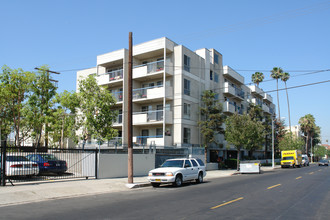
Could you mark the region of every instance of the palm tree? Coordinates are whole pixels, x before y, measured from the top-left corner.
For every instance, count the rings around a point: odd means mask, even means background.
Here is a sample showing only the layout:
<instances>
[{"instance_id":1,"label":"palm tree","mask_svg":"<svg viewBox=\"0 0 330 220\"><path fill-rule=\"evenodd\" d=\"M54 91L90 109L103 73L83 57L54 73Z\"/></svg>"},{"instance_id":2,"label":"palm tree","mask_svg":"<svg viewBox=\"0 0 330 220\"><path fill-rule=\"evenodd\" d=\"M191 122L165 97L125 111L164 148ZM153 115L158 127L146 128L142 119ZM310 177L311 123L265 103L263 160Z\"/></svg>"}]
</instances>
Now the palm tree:
<instances>
[{"instance_id":1,"label":"palm tree","mask_svg":"<svg viewBox=\"0 0 330 220\"><path fill-rule=\"evenodd\" d=\"M252 79L253 83L255 83L258 88L260 82L262 82L264 78L264 74L261 72L254 72L256 73L252 74Z\"/></svg>"},{"instance_id":2,"label":"palm tree","mask_svg":"<svg viewBox=\"0 0 330 220\"><path fill-rule=\"evenodd\" d=\"M278 118L280 121L281 116L280 118L280 111L279 100L278 85L278 79L282 77L281 76L283 72L283 70L279 67L274 67L272 71L271 69L271 77L274 79L276 79L277 89L277 96L278 112L278 116L279 114Z\"/></svg>"},{"instance_id":3,"label":"palm tree","mask_svg":"<svg viewBox=\"0 0 330 220\"><path fill-rule=\"evenodd\" d=\"M285 84L286 93L288 106L288 111L289 123L290 133L291 131L291 127L290 112L289 98L288 95L287 85L286 83L288 79L289 81L290 75L290 74L286 72L285 72L281 74L281 79Z\"/></svg>"},{"instance_id":4,"label":"palm tree","mask_svg":"<svg viewBox=\"0 0 330 220\"><path fill-rule=\"evenodd\" d=\"M301 129L306 136L307 134L306 141L306 152L304 153L308 154L308 146L309 140L313 131L314 130L316 126L315 123L315 119L313 115L309 114L306 115L300 118L298 123L300 124Z\"/></svg>"}]
</instances>

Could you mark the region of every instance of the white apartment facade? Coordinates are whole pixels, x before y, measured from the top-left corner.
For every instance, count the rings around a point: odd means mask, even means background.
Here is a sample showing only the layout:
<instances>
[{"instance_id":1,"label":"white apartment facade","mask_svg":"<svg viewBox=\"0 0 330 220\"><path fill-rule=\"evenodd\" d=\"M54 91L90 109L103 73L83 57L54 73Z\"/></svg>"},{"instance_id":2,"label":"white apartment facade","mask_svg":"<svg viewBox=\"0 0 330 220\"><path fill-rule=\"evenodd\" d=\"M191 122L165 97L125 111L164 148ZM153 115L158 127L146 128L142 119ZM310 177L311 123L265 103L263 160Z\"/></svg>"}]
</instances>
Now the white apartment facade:
<instances>
[{"instance_id":1,"label":"white apartment facade","mask_svg":"<svg viewBox=\"0 0 330 220\"><path fill-rule=\"evenodd\" d=\"M192 51L182 45L179 45L165 37L133 46L133 101L133 144L140 145L173 146L199 145L203 142L198 123L200 117L201 95L204 90L211 90L217 93L218 100L223 103L223 110L225 114L242 113L246 111L249 103L254 97L256 103L258 98L262 100L262 106L267 104L273 107L271 96L261 91L254 92L250 87L244 85L244 77L222 63L222 55L214 49L200 49L196 51ZM104 86L111 91L117 101L116 108L119 112L119 117L113 125L119 132L119 138L123 144L127 145L127 108L125 100L127 99L128 87L127 77L128 73L128 49L122 49L97 56L97 63L96 67L77 72L77 85L79 78L95 73L98 84ZM219 139L223 144L210 150L224 151L226 143L220 134ZM270 113L269 108L263 108L266 113ZM260 89L255 86L255 90Z\"/></svg>"}]
</instances>

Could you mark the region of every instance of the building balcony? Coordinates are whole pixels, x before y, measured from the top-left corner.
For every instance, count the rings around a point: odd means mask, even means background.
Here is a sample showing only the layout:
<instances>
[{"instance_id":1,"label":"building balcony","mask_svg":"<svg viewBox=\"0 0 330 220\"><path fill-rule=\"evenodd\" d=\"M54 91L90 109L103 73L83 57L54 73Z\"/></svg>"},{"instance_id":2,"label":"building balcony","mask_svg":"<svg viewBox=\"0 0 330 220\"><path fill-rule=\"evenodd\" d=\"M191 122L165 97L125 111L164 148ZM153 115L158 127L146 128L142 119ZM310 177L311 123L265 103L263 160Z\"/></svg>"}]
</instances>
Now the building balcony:
<instances>
[{"instance_id":1,"label":"building balcony","mask_svg":"<svg viewBox=\"0 0 330 220\"><path fill-rule=\"evenodd\" d=\"M226 82L224 84L224 88L223 93L232 97L239 98L237 99L244 100L244 96L245 94L243 90L239 88L237 88L231 85L230 83Z\"/></svg>"},{"instance_id":2,"label":"building balcony","mask_svg":"<svg viewBox=\"0 0 330 220\"><path fill-rule=\"evenodd\" d=\"M270 114L270 109L267 105L263 104L262 107L262 111L263 109L264 113Z\"/></svg>"},{"instance_id":3,"label":"building balcony","mask_svg":"<svg viewBox=\"0 0 330 220\"><path fill-rule=\"evenodd\" d=\"M133 125L139 125L158 124L162 124L164 119L163 115L164 113L164 111L162 110L154 110L156 111L139 112L133 113ZM173 116L172 111L165 111L165 122L167 124L173 124Z\"/></svg>"},{"instance_id":4,"label":"building balcony","mask_svg":"<svg viewBox=\"0 0 330 220\"><path fill-rule=\"evenodd\" d=\"M145 146L151 146L149 145L156 146L172 146L172 136L168 136L159 135L155 136L135 136L133 137L133 141L136 145Z\"/></svg>"},{"instance_id":5,"label":"building balcony","mask_svg":"<svg viewBox=\"0 0 330 220\"><path fill-rule=\"evenodd\" d=\"M113 92L112 95L115 99L116 100L116 104L121 104L123 101L123 92L121 91L117 92Z\"/></svg>"},{"instance_id":6,"label":"building balcony","mask_svg":"<svg viewBox=\"0 0 330 220\"><path fill-rule=\"evenodd\" d=\"M164 97L169 100L173 99L173 88L171 87L166 87L166 95L165 97L164 90L164 86L162 85L158 86L156 86L143 88L135 89L133 91L133 101L136 102L142 103L144 102L148 102L151 100L155 101L157 100L161 101Z\"/></svg>"},{"instance_id":7,"label":"building balcony","mask_svg":"<svg viewBox=\"0 0 330 220\"><path fill-rule=\"evenodd\" d=\"M123 78L123 69L118 69L120 70L117 70L105 73L98 76L96 78L98 85L103 85L112 84L110 85L114 86L122 84Z\"/></svg>"},{"instance_id":8,"label":"building balcony","mask_svg":"<svg viewBox=\"0 0 330 220\"><path fill-rule=\"evenodd\" d=\"M254 85L249 86L250 89L252 94L256 95L260 97L264 98L264 94L265 94L263 90L258 87Z\"/></svg>"},{"instance_id":9,"label":"building balcony","mask_svg":"<svg viewBox=\"0 0 330 220\"><path fill-rule=\"evenodd\" d=\"M266 93L264 93L264 99L263 97L264 101L271 103L273 102L273 100L272 96Z\"/></svg>"},{"instance_id":10,"label":"building balcony","mask_svg":"<svg viewBox=\"0 0 330 220\"><path fill-rule=\"evenodd\" d=\"M223 112L228 114L228 113L232 114L236 113L241 114L243 114L243 110L239 106L235 105L230 101L225 101L223 104Z\"/></svg>"},{"instance_id":11,"label":"building balcony","mask_svg":"<svg viewBox=\"0 0 330 220\"><path fill-rule=\"evenodd\" d=\"M164 60L159 61L153 62L152 62L133 67L133 79L137 79L145 77L151 78L155 78L159 76L157 75L160 74L164 73ZM169 75L173 75L173 71L170 71L174 68L169 68L174 65L169 61L171 60L167 60L165 64L170 67L168 68L166 68L166 74Z\"/></svg>"},{"instance_id":12,"label":"building balcony","mask_svg":"<svg viewBox=\"0 0 330 220\"><path fill-rule=\"evenodd\" d=\"M223 69L223 73L224 77L228 77L226 78L233 80L237 82L241 85L242 84L244 84L244 77L242 76L234 70L228 66L224 66Z\"/></svg>"},{"instance_id":13,"label":"building balcony","mask_svg":"<svg viewBox=\"0 0 330 220\"><path fill-rule=\"evenodd\" d=\"M262 100L258 98L252 98L248 100L249 102L255 105L257 105L261 107L263 106Z\"/></svg>"}]
</instances>

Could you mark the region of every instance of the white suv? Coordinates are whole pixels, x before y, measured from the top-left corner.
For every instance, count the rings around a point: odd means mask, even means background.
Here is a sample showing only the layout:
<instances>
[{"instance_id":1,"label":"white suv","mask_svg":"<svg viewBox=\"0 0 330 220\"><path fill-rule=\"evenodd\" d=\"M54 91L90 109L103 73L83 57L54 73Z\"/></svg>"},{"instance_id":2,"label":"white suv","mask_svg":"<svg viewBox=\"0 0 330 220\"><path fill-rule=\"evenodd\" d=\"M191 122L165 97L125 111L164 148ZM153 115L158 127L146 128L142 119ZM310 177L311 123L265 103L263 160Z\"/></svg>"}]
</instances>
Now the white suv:
<instances>
[{"instance_id":1,"label":"white suv","mask_svg":"<svg viewBox=\"0 0 330 220\"><path fill-rule=\"evenodd\" d=\"M199 183L203 182L203 179L206 175L206 171L204 163L201 159L193 158L182 158L178 159L172 159L166 160L160 168L152 169L154 170L149 171L148 178L149 182L151 183L153 187L157 187L163 183L172 183L176 186L181 186L183 182L195 180Z\"/></svg>"}]
</instances>

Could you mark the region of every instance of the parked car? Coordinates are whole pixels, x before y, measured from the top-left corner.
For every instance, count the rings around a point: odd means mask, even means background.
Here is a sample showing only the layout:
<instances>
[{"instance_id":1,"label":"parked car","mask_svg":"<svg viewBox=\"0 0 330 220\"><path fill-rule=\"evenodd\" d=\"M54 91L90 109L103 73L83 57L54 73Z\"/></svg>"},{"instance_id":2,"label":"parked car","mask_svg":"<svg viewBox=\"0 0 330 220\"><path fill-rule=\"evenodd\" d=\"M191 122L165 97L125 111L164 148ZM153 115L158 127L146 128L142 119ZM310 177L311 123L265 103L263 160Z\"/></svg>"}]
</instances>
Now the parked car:
<instances>
[{"instance_id":1,"label":"parked car","mask_svg":"<svg viewBox=\"0 0 330 220\"><path fill-rule=\"evenodd\" d=\"M305 166L309 166L309 160L307 155L302 155L302 165Z\"/></svg>"},{"instance_id":2,"label":"parked car","mask_svg":"<svg viewBox=\"0 0 330 220\"><path fill-rule=\"evenodd\" d=\"M6 176L29 176L38 175L39 171L39 168L37 163L32 162L24 156L18 155L7 154L6 157ZM0 156L0 169L2 165L1 158L1 154Z\"/></svg>"},{"instance_id":3,"label":"parked car","mask_svg":"<svg viewBox=\"0 0 330 220\"><path fill-rule=\"evenodd\" d=\"M160 168L153 169L149 172L148 177L149 182L151 183L153 187L157 187L161 184L166 183L171 183L175 186L181 186L183 182L189 181L196 180L197 183L202 183L203 179L206 175L206 171L204 163L201 159L191 158L182 158L178 159L171 159L167 160L162 164Z\"/></svg>"},{"instance_id":4,"label":"parked car","mask_svg":"<svg viewBox=\"0 0 330 220\"><path fill-rule=\"evenodd\" d=\"M62 160L59 160L57 157L52 154L29 154L31 155L27 155L27 158L32 161L38 164L40 172L41 173L53 173L62 174L66 172L67 170L67 165L66 161Z\"/></svg>"},{"instance_id":5,"label":"parked car","mask_svg":"<svg viewBox=\"0 0 330 220\"><path fill-rule=\"evenodd\" d=\"M320 166L329 166L329 162L330 161L326 160L323 159L319 161L318 164Z\"/></svg>"}]
</instances>

